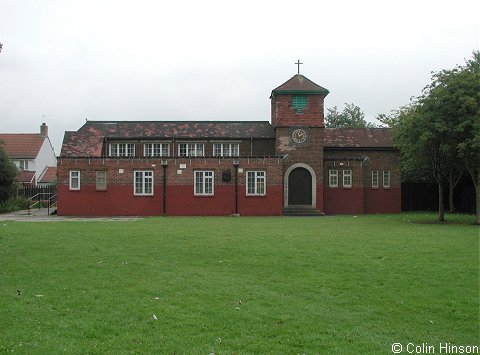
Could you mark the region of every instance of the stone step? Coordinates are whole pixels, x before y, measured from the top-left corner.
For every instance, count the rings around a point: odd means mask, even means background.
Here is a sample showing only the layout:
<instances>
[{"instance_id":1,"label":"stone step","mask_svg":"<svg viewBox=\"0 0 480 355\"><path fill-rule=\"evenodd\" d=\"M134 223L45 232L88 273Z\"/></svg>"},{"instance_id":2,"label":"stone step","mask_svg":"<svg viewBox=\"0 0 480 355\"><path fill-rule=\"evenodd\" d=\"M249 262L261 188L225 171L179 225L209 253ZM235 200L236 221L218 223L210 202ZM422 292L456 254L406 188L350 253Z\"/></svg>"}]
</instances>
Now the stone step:
<instances>
[{"instance_id":1,"label":"stone step","mask_svg":"<svg viewBox=\"0 0 480 355\"><path fill-rule=\"evenodd\" d=\"M323 216L326 215L322 212L318 210L311 208L285 208L283 214L286 216Z\"/></svg>"}]
</instances>

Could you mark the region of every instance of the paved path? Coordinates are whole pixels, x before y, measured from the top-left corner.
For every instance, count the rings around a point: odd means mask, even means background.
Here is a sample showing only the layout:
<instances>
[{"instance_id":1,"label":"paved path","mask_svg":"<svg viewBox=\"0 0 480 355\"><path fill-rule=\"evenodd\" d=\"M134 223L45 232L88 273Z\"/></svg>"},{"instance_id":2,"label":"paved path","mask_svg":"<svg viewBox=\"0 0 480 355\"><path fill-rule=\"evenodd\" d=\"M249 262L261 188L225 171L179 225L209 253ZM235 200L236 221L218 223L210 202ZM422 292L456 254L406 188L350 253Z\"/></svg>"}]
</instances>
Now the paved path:
<instances>
[{"instance_id":1,"label":"paved path","mask_svg":"<svg viewBox=\"0 0 480 355\"><path fill-rule=\"evenodd\" d=\"M45 207L40 209L36 209L16 211L10 213L0 214L0 221L9 221L32 222L46 222L69 221L132 221L141 219L143 217L94 217L96 218L88 217L76 217L68 216L48 215L48 211Z\"/></svg>"}]
</instances>

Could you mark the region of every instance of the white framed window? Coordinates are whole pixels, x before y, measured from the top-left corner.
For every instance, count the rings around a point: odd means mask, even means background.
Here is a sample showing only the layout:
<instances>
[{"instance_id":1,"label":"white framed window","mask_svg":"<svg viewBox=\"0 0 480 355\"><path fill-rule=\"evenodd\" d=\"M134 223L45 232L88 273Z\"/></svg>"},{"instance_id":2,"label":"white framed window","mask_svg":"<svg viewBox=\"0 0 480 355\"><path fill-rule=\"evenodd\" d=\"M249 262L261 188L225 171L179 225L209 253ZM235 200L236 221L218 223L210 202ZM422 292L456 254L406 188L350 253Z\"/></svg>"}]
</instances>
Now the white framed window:
<instances>
[{"instance_id":1,"label":"white framed window","mask_svg":"<svg viewBox=\"0 0 480 355\"><path fill-rule=\"evenodd\" d=\"M194 195L214 195L214 171L195 171L194 180Z\"/></svg>"},{"instance_id":2,"label":"white framed window","mask_svg":"<svg viewBox=\"0 0 480 355\"><path fill-rule=\"evenodd\" d=\"M329 170L329 187L338 187L338 170Z\"/></svg>"},{"instance_id":3,"label":"white framed window","mask_svg":"<svg viewBox=\"0 0 480 355\"><path fill-rule=\"evenodd\" d=\"M383 170L383 188L390 188L390 170Z\"/></svg>"},{"instance_id":4,"label":"white framed window","mask_svg":"<svg viewBox=\"0 0 480 355\"><path fill-rule=\"evenodd\" d=\"M178 156L183 157L200 157L204 156L204 144L202 143L179 143L178 146Z\"/></svg>"},{"instance_id":5,"label":"white framed window","mask_svg":"<svg viewBox=\"0 0 480 355\"><path fill-rule=\"evenodd\" d=\"M346 188L351 188L352 186L352 170L348 169L349 170L343 170L343 187Z\"/></svg>"},{"instance_id":6,"label":"white framed window","mask_svg":"<svg viewBox=\"0 0 480 355\"><path fill-rule=\"evenodd\" d=\"M147 157L166 157L170 155L170 144L168 143L145 143L144 146L144 156Z\"/></svg>"},{"instance_id":7,"label":"white framed window","mask_svg":"<svg viewBox=\"0 0 480 355\"><path fill-rule=\"evenodd\" d=\"M257 196L264 196L266 193L266 171L247 171L247 175L246 194L250 196L254 195Z\"/></svg>"},{"instance_id":8,"label":"white framed window","mask_svg":"<svg viewBox=\"0 0 480 355\"><path fill-rule=\"evenodd\" d=\"M222 156L230 157L230 156L234 157L238 157L239 155L239 143L214 143L213 146L213 156L219 156L224 157Z\"/></svg>"},{"instance_id":9,"label":"white framed window","mask_svg":"<svg viewBox=\"0 0 480 355\"><path fill-rule=\"evenodd\" d=\"M105 171L97 171L96 174L96 190L99 191L105 191L107 188L107 172Z\"/></svg>"},{"instance_id":10,"label":"white framed window","mask_svg":"<svg viewBox=\"0 0 480 355\"><path fill-rule=\"evenodd\" d=\"M72 190L80 190L80 171L76 170L74 171L70 171L69 174L69 189Z\"/></svg>"},{"instance_id":11,"label":"white framed window","mask_svg":"<svg viewBox=\"0 0 480 355\"><path fill-rule=\"evenodd\" d=\"M28 171L29 169L29 164L28 160L20 160L19 162L19 166L20 170L23 170Z\"/></svg>"},{"instance_id":12,"label":"white framed window","mask_svg":"<svg viewBox=\"0 0 480 355\"><path fill-rule=\"evenodd\" d=\"M135 156L135 144L133 143L110 143L109 146L109 156L112 157L131 157Z\"/></svg>"},{"instance_id":13,"label":"white framed window","mask_svg":"<svg viewBox=\"0 0 480 355\"><path fill-rule=\"evenodd\" d=\"M372 188L378 188L379 186L379 171L377 170L372 170L372 176L371 180Z\"/></svg>"},{"instance_id":14,"label":"white framed window","mask_svg":"<svg viewBox=\"0 0 480 355\"><path fill-rule=\"evenodd\" d=\"M134 171L134 195L143 196L148 196L153 195L153 186L154 180L153 175L153 171L149 170L143 171Z\"/></svg>"}]
</instances>

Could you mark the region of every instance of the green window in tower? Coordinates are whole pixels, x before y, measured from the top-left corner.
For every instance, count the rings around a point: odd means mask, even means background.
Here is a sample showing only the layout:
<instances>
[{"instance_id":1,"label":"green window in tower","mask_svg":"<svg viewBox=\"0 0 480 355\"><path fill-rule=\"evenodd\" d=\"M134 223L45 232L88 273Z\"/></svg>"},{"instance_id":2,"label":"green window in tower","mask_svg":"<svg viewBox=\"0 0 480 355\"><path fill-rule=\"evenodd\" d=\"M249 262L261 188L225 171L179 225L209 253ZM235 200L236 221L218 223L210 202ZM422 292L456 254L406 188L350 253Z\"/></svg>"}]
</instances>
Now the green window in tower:
<instances>
[{"instance_id":1,"label":"green window in tower","mask_svg":"<svg viewBox=\"0 0 480 355\"><path fill-rule=\"evenodd\" d=\"M293 95L292 98L292 106L296 113L303 113L304 110L307 106L307 97L304 95Z\"/></svg>"}]
</instances>

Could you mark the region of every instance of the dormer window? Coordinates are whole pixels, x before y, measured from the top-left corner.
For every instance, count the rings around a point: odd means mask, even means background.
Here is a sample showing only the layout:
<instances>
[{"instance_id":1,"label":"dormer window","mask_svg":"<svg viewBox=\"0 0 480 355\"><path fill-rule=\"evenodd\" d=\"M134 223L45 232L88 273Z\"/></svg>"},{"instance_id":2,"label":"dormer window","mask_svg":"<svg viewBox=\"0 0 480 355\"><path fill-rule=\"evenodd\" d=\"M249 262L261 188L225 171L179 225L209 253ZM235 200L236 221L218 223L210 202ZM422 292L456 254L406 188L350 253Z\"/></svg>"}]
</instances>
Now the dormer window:
<instances>
[{"instance_id":1,"label":"dormer window","mask_svg":"<svg viewBox=\"0 0 480 355\"><path fill-rule=\"evenodd\" d=\"M204 144L202 143L179 143L178 146L178 156L183 157L203 157L204 155Z\"/></svg>"},{"instance_id":2,"label":"dormer window","mask_svg":"<svg viewBox=\"0 0 480 355\"><path fill-rule=\"evenodd\" d=\"M238 157L239 155L239 143L214 143L213 146L213 156L217 156L224 157L231 156Z\"/></svg>"},{"instance_id":3,"label":"dormer window","mask_svg":"<svg viewBox=\"0 0 480 355\"><path fill-rule=\"evenodd\" d=\"M295 112L300 114L303 113L304 109L307 108L307 96L305 95L292 95L292 107L295 111Z\"/></svg>"},{"instance_id":4,"label":"dormer window","mask_svg":"<svg viewBox=\"0 0 480 355\"><path fill-rule=\"evenodd\" d=\"M112 157L134 157L135 155L135 145L132 143L110 143L109 146L109 156Z\"/></svg>"},{"instance_id":5,"label":"dormer window","mask_svg":"<svg viewBox=\"0 0 480 355\"><path fill-rule=\"evenodd\" d=\"M147 157L166 157L170 155L170 144L166 143L145 143L144 146L144 156Z\"/></svg>"}]
</instances>

